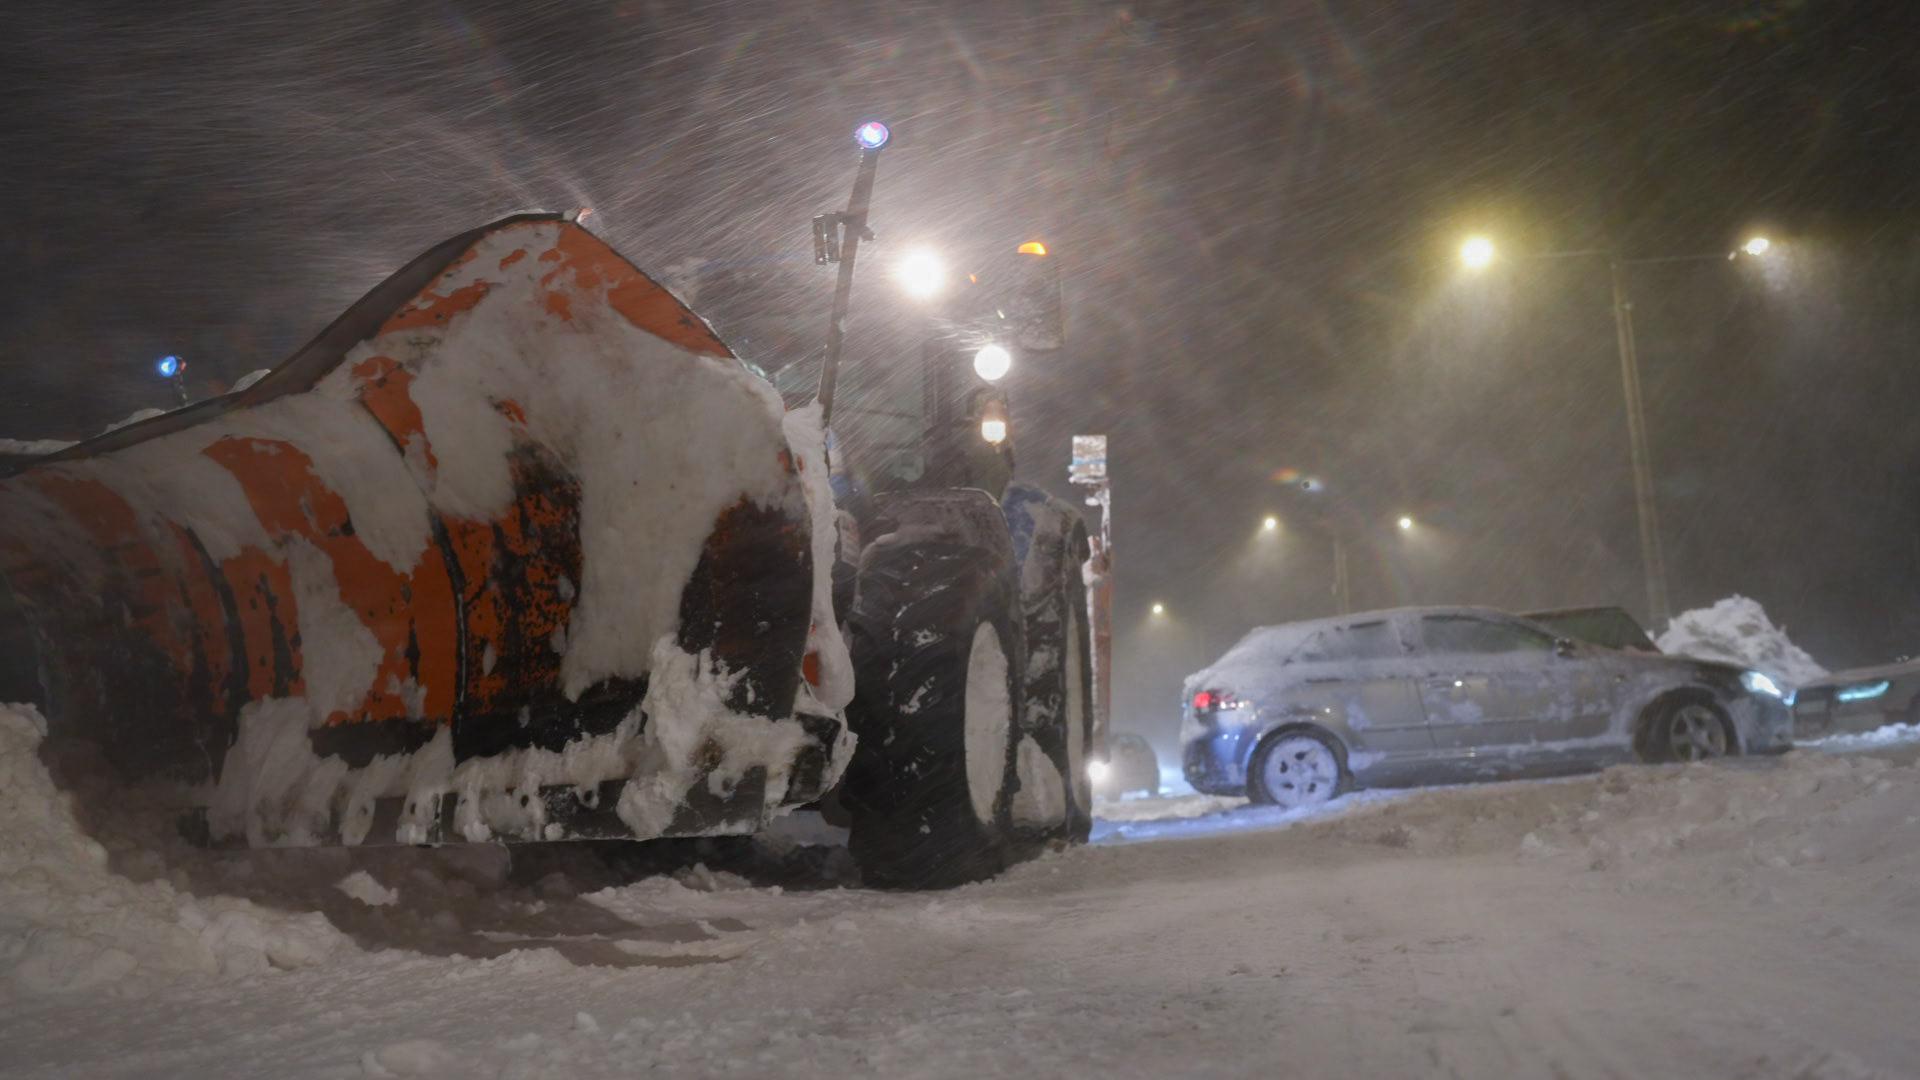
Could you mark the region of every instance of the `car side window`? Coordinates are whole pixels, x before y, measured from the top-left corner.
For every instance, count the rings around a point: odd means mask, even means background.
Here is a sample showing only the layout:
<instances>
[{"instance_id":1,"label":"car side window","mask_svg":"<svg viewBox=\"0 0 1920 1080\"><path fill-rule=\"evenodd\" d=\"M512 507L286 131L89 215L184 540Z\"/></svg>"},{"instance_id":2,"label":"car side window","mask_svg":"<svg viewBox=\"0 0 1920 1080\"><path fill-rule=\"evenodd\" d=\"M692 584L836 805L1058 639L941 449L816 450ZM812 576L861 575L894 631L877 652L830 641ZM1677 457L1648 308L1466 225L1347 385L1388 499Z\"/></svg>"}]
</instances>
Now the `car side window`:
<instances>
[{"instance_id":1,"label":"car side window","mask_svg":"<svg viewBox=\"0 0 1920 1080\"><path fill-rule=\"evenodd\" d=\"M1397 659L1407 656L1391 624L1384 620L1322 629L1301 645L1295 659L1305 662L1344 662Z\"/></svg>"},{"instance_id":2,"label":"car side window","mask_svg":"<svg viewBox=\"0 0 1920 1080\"><path fill-rule=\"evenodd\" d=\"M1555 646L1551 637L1520 625L1497 622L1466 616L1427 616L1422 619L1422 636L1428 653L1450 655L1471 654L1475 655L1550 652Z\"/></svg>"}]
</instances>

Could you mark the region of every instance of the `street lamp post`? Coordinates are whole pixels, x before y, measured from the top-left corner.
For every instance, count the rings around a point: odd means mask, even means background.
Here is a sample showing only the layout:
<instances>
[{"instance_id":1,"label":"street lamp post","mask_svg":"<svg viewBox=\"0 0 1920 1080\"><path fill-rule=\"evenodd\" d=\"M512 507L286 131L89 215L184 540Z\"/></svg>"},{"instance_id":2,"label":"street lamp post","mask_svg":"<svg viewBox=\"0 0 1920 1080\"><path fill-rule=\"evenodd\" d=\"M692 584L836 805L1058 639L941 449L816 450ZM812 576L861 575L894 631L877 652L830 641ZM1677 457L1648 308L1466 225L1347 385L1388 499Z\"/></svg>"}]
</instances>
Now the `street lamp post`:
<instances>
[{"instance_id":1,"label":"street lamp post","mask_svg":"<svg viewBox=\"0 0 1920 1080\"><path fill-rule=\"evenodd\" d=\"M1634 265L1729 260L1742 253L1758 257L1770 250L1770 240L1756 236L1748 240L1734 253L1634 258L1622 258L1610 248L1584 249L1522 256L1531 259L1605 258L1608 263L1617 350L1620 364L1647 605L1650 618L1656 624L1671 618L1670 605L1653 480L1650 446L1639 371L1631 302L1626 283L1626 268ZM1477 236L1468 238L1459 251L1463 263L1469 270L1481 270L1493 262L1497 252L1489 239Z\"/></svg>"},{"instance_id":2,"label":"street lamp post","mask_svg":"<svg viewBox=\"0 0 1920 1080\"><path fill-rule=\"evenodd\" d=\"M1657 625L1671 616L1653 480L1651 459L1638 366L1631 305L1626 289L1622 260L1610 256L1609 263L1616 334L1628 427L1630 454L1649 620Z\"/></svg>"}]
</instances>

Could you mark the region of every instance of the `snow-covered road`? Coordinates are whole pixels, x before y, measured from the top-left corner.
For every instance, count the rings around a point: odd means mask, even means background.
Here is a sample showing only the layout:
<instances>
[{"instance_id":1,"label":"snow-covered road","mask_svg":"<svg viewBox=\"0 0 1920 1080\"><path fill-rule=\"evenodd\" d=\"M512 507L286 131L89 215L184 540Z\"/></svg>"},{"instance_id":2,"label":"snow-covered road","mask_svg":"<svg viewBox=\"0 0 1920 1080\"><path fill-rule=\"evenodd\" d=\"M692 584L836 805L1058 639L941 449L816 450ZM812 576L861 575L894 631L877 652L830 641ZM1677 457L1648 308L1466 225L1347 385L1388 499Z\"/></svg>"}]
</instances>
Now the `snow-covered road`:
<instances>
[{"instance_id":1,"label":"snow-covered road","mask_svg":"<svg viewBox=\"0 0 1920 1080\"><path fill-rule=\"evenodd\" d=\"M1597 777L1362 797L1306 820L1194 797L1118 805L1101 828L1104 843L1046 857L986 884L937 895L880 894L836 887L832 861L811 873L769 870L760 882L692 867L593 892L595 870L577 865L508 881L485 855L398 850L350 857L338 852L120 860L145 883L141 911L97 911L132 932L180 903L226 915L229 927L199 934L228 947L225 975L146 956L123 976L81 991L28 991L14 963L37 925L81 925L51 910L21 911L19 876L46 875L11 836L1 953L15 973L0 1020L0 1063L7 1075L328 1077L422 1075L579 1078L638 1075L1138 1076L1403 1075L1852 1077L1920 1074L1920 1026L1911 1021L1920 960L1920 777L1907 744L1709 766L1617 769ZM321 911L346 934L336 941L260 906ZM246 971L249 954L295 970Z\"/></svg>"}]
</instances>

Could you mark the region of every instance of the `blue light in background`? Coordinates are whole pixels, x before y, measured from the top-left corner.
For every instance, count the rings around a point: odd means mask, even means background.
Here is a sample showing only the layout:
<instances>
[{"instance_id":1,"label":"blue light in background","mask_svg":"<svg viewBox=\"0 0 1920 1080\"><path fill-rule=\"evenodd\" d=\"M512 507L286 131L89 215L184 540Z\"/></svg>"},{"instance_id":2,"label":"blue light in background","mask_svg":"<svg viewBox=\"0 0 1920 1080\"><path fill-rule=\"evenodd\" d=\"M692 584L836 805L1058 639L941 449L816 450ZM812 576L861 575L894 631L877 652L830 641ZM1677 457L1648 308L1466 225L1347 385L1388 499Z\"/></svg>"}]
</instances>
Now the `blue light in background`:
<instances>
[{"instance_id":1,"label":"blue light in background","mask_svg":"<svg viewBox=\"0 0 1920 1080\"><path fill-rule=\"evenodd\" d=\"M1843 702L1852 702L1877 698L1887 693L1890 688L1890 681L1883 680L1874 683L1860 684L1840 689L1836 695L1837 700Z\"/></svg>"}]
</instances>

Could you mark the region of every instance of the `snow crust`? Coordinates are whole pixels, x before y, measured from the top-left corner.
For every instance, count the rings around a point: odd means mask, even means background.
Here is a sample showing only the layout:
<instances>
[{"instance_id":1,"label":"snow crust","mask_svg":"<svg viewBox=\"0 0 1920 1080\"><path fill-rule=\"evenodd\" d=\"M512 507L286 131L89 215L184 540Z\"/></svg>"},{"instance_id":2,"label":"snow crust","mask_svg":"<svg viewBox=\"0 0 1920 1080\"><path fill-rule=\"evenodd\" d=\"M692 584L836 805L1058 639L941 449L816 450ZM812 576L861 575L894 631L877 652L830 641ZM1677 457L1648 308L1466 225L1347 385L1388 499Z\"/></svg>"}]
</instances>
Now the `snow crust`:
<instances>
[{"instance_id":1,"label":"snow crust","mask_svg":"<svg viewBox=\"0 0 1920 1080\"><path fill-rule=\"evenodd\" d=\"M46 723L31 706L0 706L0 818L8 823L0 835L0 999L54 995L138 996L170 980L195 976L238 976L314 966L355 950L343 935L318 913L273 911L232 896L195 897L163 879L136 883L109 870L109 852L82 828L68 795L57 789L37 756Z\"/></svg>"},{"instance_id":2,"label":"snow crust","mask_svg":"<svg viewBox=\"0 0 1920 1080\"><path fill-rule=\"evenodd\" d=\"M799 469L808 504L814 574L811 628L808 647L818 660L818 685L803 683L803 695L810 697L817 710L835 714L851 700L855 691L853 666L833 609L831 570L841 532L831 487L820 405L817 401L784 414L783 432Z\"/></svg>"},{"instance_id":3,"label":"snow crust","mask_svg":"<svg viewBox=\"0 0 1920 1080\"><path fill-rule=\"evenodd\" d=\"M0 438L0 456L36 457L54 453L74 445L71 441L46 439L40 440L24 440L5 438Z\"/></svg>"},{"instance_id":4,"label":"snow crust","mask_svg":"<svg viewBox=\"0 0 1920 1080\"><path fill-rule=\"evenodd\" d=\"M1677 614L1655 642L1664 653L1716 660L1756 669L1789 686L1797 686L1824 677L1828 671L1788 638L1785 627L1775 625L1757 601L1737 595L1722 599L1711 606Z\"/></svg>"},{"instance_id":5,"label":"snow crust","mask_svg":"<svg viewBox=\"0 0 1920 1080\"><path fill-rule=\"evenodd\" d=\"M1277 1044L1300 1075L1893 1077L1911 1075L1920 1050L1909 1002L1920 937L1911 917L1920 875L1920 774L1910 743L1857 754L1804 753L1695 766L1627 767L1572 780L1361 794L1296 814L1197 796L1103 805L1100 843L1028 862L995 881L936 895L883 894L697 861L638 880L563 858L536 885L507 879L498 848L166 853L130 881L90 861L85 836L71 830L34 865L17 854L35 828L0 840L0 951L11 979L19 926L40 918L146 948L181 935L166 896L212 910L256 896L330 921L355 939L296 970L165 964L142 952L133 976L51 996L12 989L0 1022L7 1071L36 1075L486 1076L491 1077L999 1075L1238 1076L1271 1070ZM27 736L0 740L0 797L17 823L62 816ZM88 903L123 891L146 898L128 920ZM37 875L52 916L33 916L19 884Z\"/></svg>"}]
</instances>

